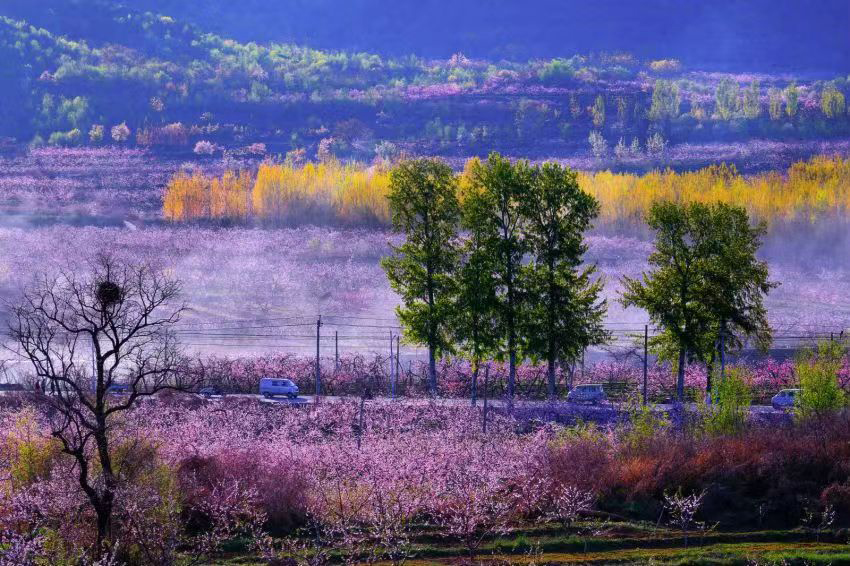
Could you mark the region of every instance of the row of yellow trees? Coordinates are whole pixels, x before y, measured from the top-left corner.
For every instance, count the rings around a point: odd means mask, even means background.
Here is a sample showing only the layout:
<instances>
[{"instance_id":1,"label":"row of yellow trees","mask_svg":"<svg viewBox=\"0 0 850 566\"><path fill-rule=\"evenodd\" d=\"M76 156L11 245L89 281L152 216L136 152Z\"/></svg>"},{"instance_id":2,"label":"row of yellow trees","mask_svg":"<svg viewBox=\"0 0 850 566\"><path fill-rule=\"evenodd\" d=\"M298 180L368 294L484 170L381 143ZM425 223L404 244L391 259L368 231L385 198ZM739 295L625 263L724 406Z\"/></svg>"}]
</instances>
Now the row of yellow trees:
<instances>
[{"instance_id":1,"label":"row of yellow trees","mask_svg":"<svg viewBox=\"0 0 850 566\"><path fill-rule=\"evenodd\" d=\"M221 178L180 172L169 182L164 199L164 216L171 221L220 220L243 222L255 219L269 223L333 222L343 224L359 224L388 225L390 219L387 199L389 176L386 170L330 162L300 166L281 164L263 164L255 176L245 172L226 172ZM692 172L655 171L641 175L605 172L578 174L581 187L600 201L602 207L600 222L640 222L653 202L660 200L683 202L721 202L744 206L754 218L769 220L815 220L825 217L846 215L850 210L850 159L820 156L793 164L785 174L773 172L747 177L740 175L733 166L715 165ZM465 176L470 168L469 162L461 176Z\"/></svg>"},{"instance_id":2,"label":"row of yellow trees","mask_svg":"<svg viewBox=\"0 0 850 566\"><path fill-rule=\"evenodd\" d=\"M190 174L182 171L171 179L165 192L163 212L166 218L173 221L220 220L243 222L254 218L271 223L308 222L314 220L329 220L354 224L385 224L389 222L389 211L386 197L389 184L389 172L382 170L370 170L351 165L332 162L317 164L309 163L303 166L262 164L255 177L245 171L227 172L221 177L207 176L197 172Z\"/></svg>"}]
</instances>

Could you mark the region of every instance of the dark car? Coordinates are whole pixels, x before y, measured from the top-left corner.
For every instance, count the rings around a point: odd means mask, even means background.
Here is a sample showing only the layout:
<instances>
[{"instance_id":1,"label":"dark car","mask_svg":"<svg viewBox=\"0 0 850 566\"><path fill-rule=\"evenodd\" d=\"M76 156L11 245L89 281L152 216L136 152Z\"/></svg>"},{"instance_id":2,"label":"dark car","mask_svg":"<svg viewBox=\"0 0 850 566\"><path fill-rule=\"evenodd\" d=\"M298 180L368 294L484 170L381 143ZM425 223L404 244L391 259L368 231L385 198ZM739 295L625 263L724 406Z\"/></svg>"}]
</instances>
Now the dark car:
<instances>
[{"instance_id":1,"label":"dark car","mask_svg":"<svg viewBox=\"0 0 850 566\"><path fill-rule=\"evenodd\" d=\"M223 391L219 388L215 386L207 386L200 389L198 393L202 396L206 398L223 396L224 395Z\"/></svg>"}]
</instances>

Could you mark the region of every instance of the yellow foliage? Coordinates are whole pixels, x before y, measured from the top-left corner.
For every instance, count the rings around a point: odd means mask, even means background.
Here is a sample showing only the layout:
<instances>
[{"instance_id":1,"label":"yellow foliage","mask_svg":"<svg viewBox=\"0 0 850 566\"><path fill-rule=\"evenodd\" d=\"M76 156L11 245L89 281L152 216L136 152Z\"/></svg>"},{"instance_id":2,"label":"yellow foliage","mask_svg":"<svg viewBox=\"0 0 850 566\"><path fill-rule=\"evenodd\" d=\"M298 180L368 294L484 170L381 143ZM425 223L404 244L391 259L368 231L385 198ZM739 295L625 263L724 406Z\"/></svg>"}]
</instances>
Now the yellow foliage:
<instances>
[{"instance_id":1,"label":"yellow foliage","mask_svg":"<svg viewBox=\"0 0 850 566\"><path fill-rule=\"evenodd\" d=\"M300 166L289 164L265 164L260 166L255 179L245 172L227 172L220 178L211 178L198 174L179 173L169 183L164 200L163 215L173 221L224 219L239 221L254 219L270 223L299 222L323 220L346 224L389 224L390 214L387 201L389 174L386 170L347 165L333 161ZM578 178L581 188L601 201L601 224L617 222L640 223L653 203L660 200L680 202L721 202L743 206L753 218L767 220L814 220L850 214L850 160L837 157L815 157L792 165L784 175L774 172L746 177L739 174L733 166L714 165L692 172L655 171L640 175L610 172L580 173ZM470 160L458 178L462 198L474 160Z\"/></svg>"},{"instance_id":2,"label":"yellow foliage","mask_svg":"<svg viewBox=\"0 0 850 566\"><path fill-rule=\"evenodd\" d=\"M387 197L389 189L389 176L385 171L364 169L353 165L344 165L334 161L315 164L311 163L301 166L267 164L260 166L253 189L254 215L265 221L281 221L293 218L301 214L328 213L338 221L351 223L370 222L386 224L390 218Z\"/></svg>"},{"instance_id":3,"label":"yellow foliage","mask_svg":"<svg viewBox=\"0 0 850 566\"><path fill-rule=\"evenodd\" d=\"M620 221L641 221L654 201L665 200L677 202L722 202L744 207L752 217L766 221L799 219L813 221L821 218L845 215L850 211L850 161L835 157L815 157L808 161L795 163L784 176L773 172L747 177L739 175L733 166L713 165L694 172L676 173L669 170L638 175L604 172L579 174L579 184L583 189L601 202L601 223Z\"/></svg>"},{"instance_id":4,"label":"yellow foliage","mask_svg":"<svg viewBox=\"0 0 850 566\"><path fill-rule=\"evenodd\" d=\"M389 174L381 169L367 169L332 161L318 164L309 163L303 166L266 164L260 166L255 179L246 172L226 172L221 178L207 177L198 173L191 175L179 173L169 182L164 199L163 210L165 218L174 221L185 221L211 219L224 219L243 221L254 218L267 222L304 221L323 214L340 223L360 223L387 224L390 218L387 196L389 189Z\"/></svg>"}]
</instances>

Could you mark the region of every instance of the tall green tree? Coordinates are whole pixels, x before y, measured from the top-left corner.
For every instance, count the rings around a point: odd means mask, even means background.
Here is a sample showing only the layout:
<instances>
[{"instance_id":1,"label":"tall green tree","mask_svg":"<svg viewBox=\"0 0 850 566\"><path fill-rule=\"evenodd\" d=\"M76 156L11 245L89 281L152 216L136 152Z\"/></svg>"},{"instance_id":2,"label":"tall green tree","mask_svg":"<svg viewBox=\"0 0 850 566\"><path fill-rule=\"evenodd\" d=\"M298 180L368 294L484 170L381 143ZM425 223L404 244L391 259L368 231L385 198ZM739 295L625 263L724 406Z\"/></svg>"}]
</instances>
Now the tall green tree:
<instances>
[{"instance_id":1,"label":"tall green tree","mask_svg":"<svg viewBox=\"0 0 850 566\"><path fill-rule=\"evenodd\" d=\"M717 357L742 348L745 341L751 341L763 351L770 346L772 339L764 298L778 284L770 281L768 264L756 257L767 227L763 222L752 225L746 211L741 207L720 203L694 206L690 210L695 240L702 248L701 274L704 288L700 295L711 318L702 341L704 347L694 353L709 368L707 387L711 391L711 375Z\"/></svg>"},{"instance_id":2,"label":"tall green tree","mask_svg":"<svg viewBox=\"0 0 850 566\"><path fill-rule=\"evenodd\" d=\"M460 261L456 276L456 294L451 325L454 342L462 355L470 361L472 373L472 398L474 403L477 396L479 371L481 362L495 354L499 341L497 318L498 314L497 280L495 275L498 267L497 258L493 253L497 236L491 223L487 221L490 212L488 199L476 187L466 186L461 191L461 226L465 236L460 247Z\"/></svg>"},{"instance_id":3,"label":"tall green tree","mask_svg":"<svg viewBox=\"0 0 850 566\"><path fill-rule=\"evenodd\" d=\"M393 246L393 255L384 259L382 264L392 287L401 297L403 304L396 309L403 327L406 341L427 345L429 354L429 385L432 395L437 393L436 357L452 350L449 329L454 291L454 274L457 267L458 255L456 238L460 213L457 197L457 181L451 168L441 161L433 159L416 159L400 163L390 174L390 190L388 198L391 207L393 230L405 234L405 242L400 247Z\"/></svg>"},{"instance_id":4,"label":"tall green tree","mask_svg":"<svg viewBox=\"0 0 850 566\"><path fill-rule=\"evenodd\" d=\"M515 164L493 151L485 162L474 162L469 169L471 186L480 192L485 203L481 221L494 237L490 244L490 252L495 259L498 307L497 327L503 339L502 354L506 354L509 364L508 387L508 397L512 399L515 389L516 363L519 344L518 335L522 307L520 274L523 257L527 248L523 235L525 231L525 219L521 211L521 205L527 195L531 181L531 171L527 161L520 161Z\"/></svg>"},{"instance_id":5,"label":"tall green tree","mask_svg":"<svg viewBox=\"0 0 850 566\"><path fill-rule=\"evenodd\" d=\"M696 359L711 367L715 361L715 353L722 353L740 347L745 339L754 339L762 348L769 344L771 337L763 297L776 285L769 281L767 265L755 257L765 229L763 224L751 226L745 209L721 203L708 205L699 203L683 204L660 202L653 205L648 216L648 225L656 231L655 248L648 261L655 268L640 279L624 278L623 305L644 308L653 322L664 328L661 336L655 339L655 346L665 355L676 353L678 358L677 395L681 401L684 396L684 374L687 361Z\"/></svg>"},{"instance_id":6,"label":"tall green tree","mask_svg":"<svg viewBox=\"0 0 850 566\"><path fill-rule=\"evenodd\" d=\"M532 181L522 202L521 211L526 220L526 243L531 260L523 269L525 308L523 312L523 333L526 354L547 360L548 392L552 399L556 394L556 364L558 360L575 361L587 346L605 341L606 333L602 323L606 308L605 302L599 298L602 287L602 280L594 280L595 265L581 267L583 254L587 251L583 235L599 212L599 202L579 187L575 171L557 164L548 163L532 169Z\"/></svg>"}]
</instances>

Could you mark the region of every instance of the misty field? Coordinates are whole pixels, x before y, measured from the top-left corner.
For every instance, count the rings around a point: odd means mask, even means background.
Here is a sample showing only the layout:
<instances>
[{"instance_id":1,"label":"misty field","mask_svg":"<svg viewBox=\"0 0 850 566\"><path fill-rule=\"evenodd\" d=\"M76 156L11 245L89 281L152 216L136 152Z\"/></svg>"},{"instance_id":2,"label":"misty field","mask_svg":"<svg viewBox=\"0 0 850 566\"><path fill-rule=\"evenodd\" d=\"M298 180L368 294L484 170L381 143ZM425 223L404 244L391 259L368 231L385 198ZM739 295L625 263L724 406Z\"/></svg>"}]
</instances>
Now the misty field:
<instances>
[{"instance_id":1,"label":"misty field","mask_svg":"<svg viewBox=\"0 0 850 566\"><path fill-rule=\"evenodd\" d=\"M311 227L279 229L173 227L78 227L61 225L37 228L0 228L0 246L3 250L0 284L8 291L26 282L33 272L73 267L86 259L91 249L108 249L127 259L152 260L170 269L183 285L185 298L190 308L184 323L192 325L267 318L301 318L314 321L318 314L360 317L371 324L392 326L397 298L389 286L378 261L389 253L389 242L399 242L399 237L389 232ZM832 235L844 233L840 227L828 230L819 242L804 225L777 233L766 241L765 253L781 286L767 299L773 324L787 334L840 331L850 319L850 263L841 246L832 246ZM605 294L609 299L608 322L635 330L647 321L641 312L623 309L616 300L621 276L638 276L645 268L651 245L637 236L589 236L587 261L597 263L606 283ZM213 348L216 342L228 345L227 353L238 353L240 347L256 353L275 343L270 339L233 336L192 340ZM333 327L330 322L327 331L346 335L363 334L362 342L343 341L346 351L361 345L366 351L384 350L384 338L372 339L381 329ZM280 344L298 351L310 351L310 339L294 339ZM313 333L308 326L303 329L273 329L262 332L300 335Z\"/></svg>"}]
</instances>

